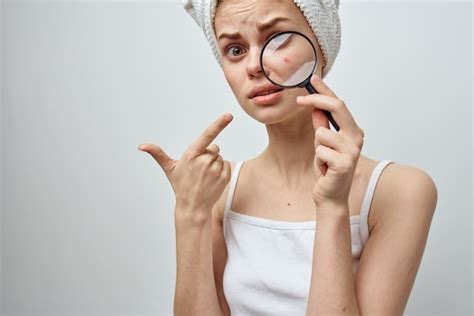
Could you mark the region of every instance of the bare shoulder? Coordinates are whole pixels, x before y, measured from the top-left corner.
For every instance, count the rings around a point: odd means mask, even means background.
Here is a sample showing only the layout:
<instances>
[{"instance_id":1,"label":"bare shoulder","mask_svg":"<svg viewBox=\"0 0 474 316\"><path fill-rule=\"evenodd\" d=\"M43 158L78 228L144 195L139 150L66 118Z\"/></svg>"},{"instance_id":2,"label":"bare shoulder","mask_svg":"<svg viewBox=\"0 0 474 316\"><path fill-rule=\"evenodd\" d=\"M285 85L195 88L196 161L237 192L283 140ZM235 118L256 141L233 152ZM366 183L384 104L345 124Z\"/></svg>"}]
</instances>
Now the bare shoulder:
<instances>
[{"instance_id":1,"label":"bare shoulder","mask_svg":"<svg viewBox=\"0 0 474 316\"><path fill-rule=\"evenodd\" d=\"M424 216L421 212L433 212L437 202L437 189L435 183L430 175L425 171L419 168L413 166L390 163L385 167L378 180L372 203L374 209L376 210L372 219L372 227L380 223L398 218L405 218L408 216L412 217L417 215ZM417 213L413 213L415 209Z\"/></svg>"},{"instance_id":2,"label":"bare shoulder","mask_svg":"<svg viewBox=\"0 0 474 316\"><path fill-rule=\"evenodd\" d=\"M390 163L385 167L378 180L372 203L372 210L369 215L374 211L377 218L375 225L369 235L360 259L360 264L355 279L355 285L360 312L376 311L381 315L403 315L412 288L418 271L428 237L437 197L436 187L431 177L424 170L411 166Z\"/></svg>"},{"instance_id":3,"label":"bare shoulder","mask_svg":"<svg viewBox=\"0 0 474 316\"><path fill-rule=\"evenodd\" d=\"M226 184L226 185L220 197L216 203L213 212L216 212L215 216L217 217L221 224L223 223L224 207L225 209L226 198L228 194L228 192L230 181ZM231 166L231 172L233 172L236 162L230 162Z\"/></svg>"}]
</instances>

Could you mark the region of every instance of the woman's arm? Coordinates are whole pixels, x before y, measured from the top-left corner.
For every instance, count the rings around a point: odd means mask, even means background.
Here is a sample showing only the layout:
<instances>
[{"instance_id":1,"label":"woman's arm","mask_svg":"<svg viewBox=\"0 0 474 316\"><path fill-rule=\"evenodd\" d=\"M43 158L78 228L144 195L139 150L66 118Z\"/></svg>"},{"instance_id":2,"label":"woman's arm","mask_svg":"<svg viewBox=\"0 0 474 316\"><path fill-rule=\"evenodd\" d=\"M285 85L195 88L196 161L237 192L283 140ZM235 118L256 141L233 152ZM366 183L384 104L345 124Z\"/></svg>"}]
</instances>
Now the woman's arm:
<instances>
[{"instance_id":1,"label":"woman's arm","mask_svg":"<svg viewBox=\"0 0 474 316\"><path fill-rule=\"evenodd\" d=\"M177 205L175 212L176 242L177 260L177 276L174 303L174 315L223 315L218 299L213 270L212 241L212 218L210 210L190 210L188 205ZM209 214L209 216L196 216L192 217L184 214Z\"/></svg>"},{"instance_id":2,"label":"woman's arm","mask_svg":"<svg viewBox=\"0 0 474 316\"><path fill-rule=\"evenodd\" d=\"M231 164L219 155L220 150L218 146L212 142L233 119L232 115L228 113L215 120L186 150L180 160L173 159L159 146L152 144L143 144L139 146L140 150L148 152L158 163L165 173L175 193L176 199L175 219L177 264L177 279L175 292L174 309L174 315L223 315L219 304L214 280L212 248L212 210L231 178Z\"/></svg>"},{"instance_id":3,"label":"woman's arm","mask_svg":"<svg viewBox=\"0 0 474 316\"><path fill-rule=\"evenodd\" d=\"M331 212L326 212L327 216L317 216L317 229L315 235L313 254L313 261L311 281L307 310L307 315L360 315L355 290L353 274L353 261L351 247L351 238L348 206L340 205L327 205ZM321 212L317 214L325 214Z\"/></svg>"},{"instance_id":4,"label":"woman's arm","mask_svg":"<svg viewBox=\"0 0 474 316\"><path fill-rule=\"evenodd\" d=\"M422 170L414 167L392 164L392 168L387 168L382 175L377 186L377 193L374 197L375 208L381 211L366 243L359 262L359 266L355 278L355 286L361 315L378 315L401 316L404 312L419 269L429 234L431 223L434 215L438 197L436 185L430 176Z\"/></svg>"},{"instance_id":5,"label":"woman's arm","mask_svg":"<svg viewBox=\"0 0 474 316\"><path fill-rule=\"evenodd\" d=\"M315 238L311 284L307 311L307 315L403 315L423 254L437 202L438 195L435 183L427 173L417 168L393 165L395 168L387 168L377 184L377 193L372 204L380 203L377 209L383 210L383 214L374 226L366 243L360 259L358 269L353 278L352 267L351 243L348 218L343 216L323 217L318 216L318 227Z\"/></svg>"}]
</instances>

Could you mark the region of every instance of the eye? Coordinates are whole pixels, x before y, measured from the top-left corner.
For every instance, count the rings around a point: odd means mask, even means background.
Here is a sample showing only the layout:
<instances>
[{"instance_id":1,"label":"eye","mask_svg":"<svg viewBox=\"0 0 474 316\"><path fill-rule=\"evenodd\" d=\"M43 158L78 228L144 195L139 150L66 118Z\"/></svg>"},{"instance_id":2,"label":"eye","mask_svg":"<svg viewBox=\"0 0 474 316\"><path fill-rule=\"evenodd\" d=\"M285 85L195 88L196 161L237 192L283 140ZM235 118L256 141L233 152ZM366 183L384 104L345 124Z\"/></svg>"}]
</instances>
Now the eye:
<instances>
[{"instance_id":1,"label":"eye","mask_svg":"<svg viewBox=\"0 0 474 316\"><path fill-rule=\"evenodd\" d=\"M233 46L228 46L225 51L226 51L226 53L229 57L229 53L231 54L230 57L238 57L240 53L241 53L246 50L242 47L237 45L231 45Z\"/></svg>"}]
</instances>

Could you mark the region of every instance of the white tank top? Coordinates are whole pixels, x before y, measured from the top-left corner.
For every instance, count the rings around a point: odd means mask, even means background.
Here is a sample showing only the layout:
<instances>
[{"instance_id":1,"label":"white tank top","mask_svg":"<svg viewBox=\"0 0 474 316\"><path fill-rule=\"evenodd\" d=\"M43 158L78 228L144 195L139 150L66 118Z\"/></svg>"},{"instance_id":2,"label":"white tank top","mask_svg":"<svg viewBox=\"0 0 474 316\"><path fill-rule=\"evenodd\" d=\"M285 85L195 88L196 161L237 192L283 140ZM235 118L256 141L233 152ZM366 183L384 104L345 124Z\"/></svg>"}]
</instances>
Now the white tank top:
<instances>
[{"instance_id":1,"label":"white tank top","mask_svg":"<svg viewBox=\"0 0 474 316\"><path fill-rule=\"evenodd\" d=\"M227 252L227 260L223 277L223 285L224 293L232 315L286 315L305 315L311 279L313 248L316 225L316 221L292 222L275 220L252 216L232 211L231 206L240 169L244 161L238 161L234 167L229 186L224 213L223 224L223 229ZM385 160L379 162L372 172L362 203L360 214L350 217L350 226L352 242L353 272L357 270L361 253L369 235L368 226L368 214L376 184L382 171L391 161Z\"/></svg>"}]
</instances>

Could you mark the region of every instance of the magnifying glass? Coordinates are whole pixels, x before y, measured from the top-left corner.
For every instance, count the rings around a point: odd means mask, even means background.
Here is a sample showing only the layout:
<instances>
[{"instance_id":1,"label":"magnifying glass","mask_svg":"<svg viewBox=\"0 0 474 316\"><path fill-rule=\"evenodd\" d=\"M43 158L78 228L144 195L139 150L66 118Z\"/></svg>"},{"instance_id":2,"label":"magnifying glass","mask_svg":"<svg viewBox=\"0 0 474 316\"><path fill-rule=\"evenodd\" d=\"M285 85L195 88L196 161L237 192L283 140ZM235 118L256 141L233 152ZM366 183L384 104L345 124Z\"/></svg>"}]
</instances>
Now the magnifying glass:
<instances>
[{"instance_id":1,"label":"magnifying glass","mask_svg":"<svg viewBox=\"0 0 474 316\"><path fill-rule=\"evenodd\" d=\"M263 47L260 56L260 66L266 78L275 85L284 88L290 88L305 87L310 94L318 93L310 83L311 77L316 69L317 59L316 49L310 39L305 35L296 31L283 31L275 34L268 38ZM340 129L329 111L323 109L323 112L337 131Z\"/></svg>"}]
</instances>

